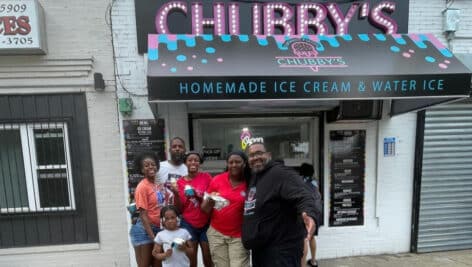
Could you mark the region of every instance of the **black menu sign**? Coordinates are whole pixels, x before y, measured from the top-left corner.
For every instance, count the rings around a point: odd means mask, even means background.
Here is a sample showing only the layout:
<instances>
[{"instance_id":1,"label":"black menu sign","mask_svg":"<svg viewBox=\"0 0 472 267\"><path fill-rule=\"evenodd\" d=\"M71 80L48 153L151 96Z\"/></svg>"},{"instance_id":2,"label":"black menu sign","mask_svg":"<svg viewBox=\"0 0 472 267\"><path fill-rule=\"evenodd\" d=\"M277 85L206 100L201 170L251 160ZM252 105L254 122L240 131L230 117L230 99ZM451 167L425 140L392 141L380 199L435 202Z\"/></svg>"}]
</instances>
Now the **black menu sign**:
<instances>
[{"instance_id":1,"label":"black menu sign","mask_svg":"<svg viewBox=\"0 0 472 267\"><path fill-rule=\"evenodd\" d=\"M203 150L203 158L206 160L219 160L221 156L221 148L212 148L204 147Z\"/></svg>"},{"instance_id":2,"label":"black menu sign","mask_svg":"<svg viewBox=\"0 0 472 267\"><path fill-rule=\"evenodd\" d=\"M126 161L128 176L129 197L130 203L134 198L134 190L143 177L138 169L136 169L133 163L136 156L143 152L151 151L157 154L160 160L165 160L165 155L164 120L161 119L157 120L152 119L150 120L124 120L123 123L124 135L126 151Z\"/></svg>"},{"instance_id":3,"label":"black menu sign","mask_svg":"<svg viewBox=\"0 0 472 267\"><path fill-rule=\"evenodd\" d=\"M364 225L364 209L365 159L365 150L366 130L337 130L335 131L330 131L330 140L329 147L331 159L330 160L330 207L329 226L341 226Z\"/></svg>"}]
</instances>

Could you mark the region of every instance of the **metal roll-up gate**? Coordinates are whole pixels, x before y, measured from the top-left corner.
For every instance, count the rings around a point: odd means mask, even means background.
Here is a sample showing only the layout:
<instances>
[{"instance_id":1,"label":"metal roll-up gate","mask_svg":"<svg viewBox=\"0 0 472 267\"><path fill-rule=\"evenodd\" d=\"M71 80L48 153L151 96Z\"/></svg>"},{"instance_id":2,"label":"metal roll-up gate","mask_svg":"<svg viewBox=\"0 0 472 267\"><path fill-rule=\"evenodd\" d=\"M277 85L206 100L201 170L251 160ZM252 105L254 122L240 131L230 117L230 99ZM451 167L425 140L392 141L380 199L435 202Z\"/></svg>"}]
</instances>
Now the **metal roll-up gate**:
<instances>
[{"instance_id":1,"label":"metal roll-up gate","mask_svg":"<svg viewBox=\"0 0 472 267\"><path fill-rule=\"evenodd\" d=\"M465 104L453 104L440 106L426 111L424 130L424 141L418 227L417 252L425 252L464 249L472 249L472 103Z\"/></svg>"}]
</instances>

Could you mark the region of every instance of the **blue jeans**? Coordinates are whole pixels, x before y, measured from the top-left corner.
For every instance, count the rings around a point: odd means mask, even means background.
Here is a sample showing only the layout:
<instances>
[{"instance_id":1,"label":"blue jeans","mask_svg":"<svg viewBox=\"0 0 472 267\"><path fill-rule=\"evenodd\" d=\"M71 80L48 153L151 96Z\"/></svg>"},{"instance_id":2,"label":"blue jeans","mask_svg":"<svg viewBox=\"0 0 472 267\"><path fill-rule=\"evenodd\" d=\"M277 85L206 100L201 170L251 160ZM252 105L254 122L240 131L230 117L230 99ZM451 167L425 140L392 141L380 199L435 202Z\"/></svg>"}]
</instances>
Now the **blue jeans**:
<instances>
[{"instance_id":1,"label":"blue jeans","mask_svg":"<svg viewBox=\"0 0 472 267\"><path fill-rule=\"evenodd\" d=\"M150 238L146 231L140 218L138 218L137 222L133 225L132 226L129 233L132 245L135 247L143 245L150 244L154 243L154 240L150 239ZM151 224L151 227L154 234L157 234L161 229Z\"/></svg>"},{"instance_id":2,"label":"blue jeans","mask_svg":"<svg viewBox=\"0 0 472 267\"><path fill-rule=\"evenodd\" d=\"M191 239L192 241L201 242L208 242L207 234L206 233L209 226L208 224L201 228L196 228L191 225L183 219L180 222L180 227L186 229L190 234L192 238Z\"/></svg>"}]
</instances>

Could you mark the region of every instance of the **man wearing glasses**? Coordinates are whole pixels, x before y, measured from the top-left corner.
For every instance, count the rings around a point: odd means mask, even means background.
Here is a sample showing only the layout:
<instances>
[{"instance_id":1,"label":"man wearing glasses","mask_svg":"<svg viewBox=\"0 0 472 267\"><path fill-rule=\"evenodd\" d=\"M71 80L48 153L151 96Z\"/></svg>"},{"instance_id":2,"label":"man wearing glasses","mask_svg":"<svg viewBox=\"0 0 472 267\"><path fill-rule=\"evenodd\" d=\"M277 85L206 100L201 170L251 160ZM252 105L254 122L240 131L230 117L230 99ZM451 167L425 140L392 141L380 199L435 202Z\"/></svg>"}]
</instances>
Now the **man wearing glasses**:
<instances>
[{"instance_id":1,"label":"man wearing glasses","mask_svg":"<svg viewBox=\"0 0 472 267\"><path fill-rule=\"evenodd\" d=\"M247 150L252 176L248 185L248 191L245 202L242 235L243 246L252 250L252 261L253 267L277 266L283 267L292 266L301 266L305 238L312 238L315 230L321 219L321 198L319 194L314 195L304 183L301 177L292 170L277 162L271 160L271 153L266 151L264 143L253 143L248 146Z\"/></svg>"}]
</instances>

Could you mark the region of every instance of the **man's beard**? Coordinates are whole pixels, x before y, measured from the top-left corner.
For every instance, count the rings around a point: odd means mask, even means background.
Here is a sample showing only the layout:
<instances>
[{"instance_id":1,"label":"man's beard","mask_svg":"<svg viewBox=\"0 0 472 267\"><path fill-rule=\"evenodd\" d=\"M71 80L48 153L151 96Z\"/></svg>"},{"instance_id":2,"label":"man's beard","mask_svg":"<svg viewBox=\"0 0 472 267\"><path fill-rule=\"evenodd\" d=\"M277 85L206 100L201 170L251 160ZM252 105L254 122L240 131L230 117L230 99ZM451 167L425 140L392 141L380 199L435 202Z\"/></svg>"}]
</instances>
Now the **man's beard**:
<instances>
[{"instance_id":1,"label":"man's beard","mask_svg":"<svg viewBox=\"0 0 472 267\"><path fill-rule=\"evenodd\" d=\"M253 174L257 174L261 172L266 168L267 164L270 160L271 159L267 159L262 163L264 164L260 167L256 168L251 168L251 173Z\"/></svg>"},{"instance_id":2,"label":"man's beard","mask_svg":"<svg viewBox=\"0 0 472 267\"><path fill-rule=\"evenodd\" d=\"M253 174L257 174L261 172L264 168L257 169L251 168L251 173Z\"/></svg>"},{"instance_id":3,"label":"man's beard","mask_svg":"<svg viewBox=\"0 0 472 267\"><path fill-rule=\"evenodd\" d=\"M176 154L171 154L171 159L174 163L179 164L179 165L183 163L184 154L182 153L174 153Z\"/></svg>"}]
</instances>

